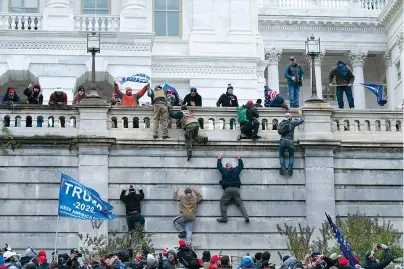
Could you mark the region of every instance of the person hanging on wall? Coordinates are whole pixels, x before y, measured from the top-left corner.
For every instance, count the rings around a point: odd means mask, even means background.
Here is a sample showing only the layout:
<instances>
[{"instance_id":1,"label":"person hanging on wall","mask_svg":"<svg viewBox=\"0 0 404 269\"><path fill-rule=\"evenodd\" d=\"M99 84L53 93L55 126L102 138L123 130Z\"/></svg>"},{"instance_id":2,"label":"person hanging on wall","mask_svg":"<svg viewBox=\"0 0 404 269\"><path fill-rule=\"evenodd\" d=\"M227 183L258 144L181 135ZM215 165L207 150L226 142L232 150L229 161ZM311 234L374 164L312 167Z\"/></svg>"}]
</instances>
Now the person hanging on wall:
<instances>
[{"instance_id":1,"label":"person hanging on wall","mask_svg":"<svg viewBox=\"0 0 404 269\"><path fill-rule=\"evenodd\" d=\"M192 141L195 140L206 145L208 141L208 137L202 136L199 135L199 130L200 126L198 121L191 111L189 111L186 105L181 105L181 111L177 112L172 112L170 108L169 113L170 117L175 119L179 119L183 129L186 131L184 135L186 140L187 156L188 161L193 157L192 150Z\"/></svg>"},{"instance_id":2,"label":"person hanging on wall","mask_svg":"<svg viewBox=\"0 0 404 269\"><path fill-rule=\"evenodd\" d=\"M202 197L198 191L196 187L191 188L187 188L183 191L185 195L178 195L178 191L179 189L177 185L174 189L174 200L180 201L180 216L174 219L173 223L176 228L180 233L178 236L180 238L186 238L186 245L190 246L192 239L192 233L193 223L196 217L196 213L198 204L202 199ZM195 193L195 195L192 194Z\"/></svg>"},{"instance_id":3,"label":"person hanging on wall","mask_svg":"<svg viewBox=\"0 0 404 269\"><path fill-rule=\"evenodd\" d=\"M121 92L121 91L117 82L115 80L114 85L115 93L118 95L121 100L121 105L124 106L137 106L139 102L139 100L146 92L150 85L149 83L145 85L142 89L134 94L132 94L132 88L128 87L125 88L125 94Z\"/></svg>"},{"instance_id":4,"label":"person hanging on wall","mask_svg":"<svg viewBox=\"0 0 404 269\"><path fill-rule=\"evenodd\" d=\"M223 194L220 201L220 205L221 217L217 219L218 222L225 223L228 221L227 216L227 205L233 200L240 210L247 223L249 222L249 217L246 210L242 199L241 198L239 189L241 185L240 174L244 166L240 155L235 155L238 160L238 166L234 168L231 162L226 162L226 168L224 168L222 164L223 154L218 154L217 167L223 178L219 182L224 190Z\"/></svg>"},{"instance_id":5,"label":"person hanging on wall","mask_svg":"<svg viewBox=\"0 0 404 269\"><path fill-rule=\"evenodd\" d=\"M349 67L342 61L338 59L337 64L330 72L329 77L329 86L331 87L335 86L332 83L335 76L336 82L336 93L338 105L340 109L344 109L343 93L345 92L348 102L350 108L354 109L354 99L352 93L352 86L354 82L355 78L352 71L350 67Z\"/></svg>"},{"instance_id":6,"label":"person hanging on wall","mask_svg":"<svg viewBox=\"0 0 404 269\"><path fill-rule=\"evenodd\" d=\"M137 189L139 193L137 194L135 189L133 185L129 185L129 189L123 189L120 196L120 200L125 204L126 208L126 216L128 228L129 233L130 232L135 229L136 222L143 226L145 222L143 215L141 215L141 207L140 202L145 199L143 198L145 197L142 188Z\"/></svg>"},{"instance_id":7,"label":"person hanging on wall","mask_svg":"<svg viewBox=\"0 0 404 269\"><path fill-rule=\"evenodd\" d=\"M284 77L287 79L288 83L290 106L292 108L298 108L299 106L299 98L300 88L302 85L304 78L304 71L302 67L297 63L295 57L293 56L289 58L291 62L291 64L287 66L284 72Z\"/></svg>"}]
</instances>

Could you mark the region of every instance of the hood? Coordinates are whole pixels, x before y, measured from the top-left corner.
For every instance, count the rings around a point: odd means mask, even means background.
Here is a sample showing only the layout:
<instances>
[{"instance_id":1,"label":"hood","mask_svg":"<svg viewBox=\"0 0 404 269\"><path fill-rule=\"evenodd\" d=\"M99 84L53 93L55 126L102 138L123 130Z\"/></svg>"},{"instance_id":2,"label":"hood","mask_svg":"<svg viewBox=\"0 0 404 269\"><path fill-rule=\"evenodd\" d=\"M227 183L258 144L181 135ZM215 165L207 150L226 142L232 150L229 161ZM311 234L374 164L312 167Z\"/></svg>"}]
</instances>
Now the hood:
<instances>
[{"instance_id":1,"label":"hood","mask_svg":"<svg viewBox=\"0 0 404 269\"><path fill-rule=\"evenodd\" d=\"M146 259L147 265L147 269L156 267L158 263L157 259L152 255L150 254L147 255L147 261Z\"/></svg>"},{"instance_id":2,"label":"hood","mask_svg":"<svg viewBox=\"0 0 404 269\"><path fill-rule=\"evenodd\" d=\"M41 92L41 88L39 84L35 84L32 89L37 88L39 88L39 92Z\"/></svg>"},{"instance_id":3,"label":"hood","mask_svg":"<svg viewBox=\"0 0 404 269\"><path fill-rule=\"evenodd\" d=\"M211 257L211 255L210 251L205 250L204 252L203 250L203 254L202 258L203 262L209 262Z\"/></svg>"},{"instance_id":4,"label":"hood","mask_svg":"<svg viewBox=\"0 0 404 269\"><path fill-rule=\"evenodd\" d=\"M167 251L167 256L168 258L168 254L171 253L175 256L175 259L177 259L177 254L175 250L173 249L171 249Z\"/></svg>"},{"instance_id":5,"label":"hood","mask_svg":"<svg viewBox=\"0 0 404 269\"><path fill-rule=\"evenodd\" d=\"M252 258L248 256L244 256L242 259L242 261L239 267L240 268L249 267L253 267L254 263L253 265L253 260Z\"/></svg>"}]
</instances>

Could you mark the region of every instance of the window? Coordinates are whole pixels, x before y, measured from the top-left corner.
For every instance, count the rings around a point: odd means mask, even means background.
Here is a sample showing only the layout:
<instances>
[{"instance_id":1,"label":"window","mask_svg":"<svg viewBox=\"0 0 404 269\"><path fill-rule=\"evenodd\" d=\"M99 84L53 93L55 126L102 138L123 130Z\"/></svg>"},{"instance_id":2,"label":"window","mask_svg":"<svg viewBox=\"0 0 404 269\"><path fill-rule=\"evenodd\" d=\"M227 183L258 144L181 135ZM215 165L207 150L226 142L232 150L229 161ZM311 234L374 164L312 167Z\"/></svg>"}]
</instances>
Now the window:
<instances>
[{"instance_id":1,"label":"window","mask_svg":"<svg viewBox=\"0 0 404 269\"><path fill-rule=\"evenodd\" d=\"M9 7L10 12L17 13L38 13L38 0L10 0L10 9Z\"/></svg>"},{"instance_id":2,"label":"window","mask_svg":"<svg viewBox=\"0 0 404 269\"><path fill-rule=\"evenodd\" d=\"M401 61L397 62L396 67L397 77L397 81L401 81L401 75L402 77L401 70L401 66L400 62Z\"/></svg>"},{"instance_id":3,"label":"window","mask_svg":"<svg viewBox=\"0 0 404 269\"><path fill-rule=\"evenodd\" d=\"M156 36L180 36L180 0L154 0L154 29Z\"/></svg>"},{"instance_id":4,"label":"window","mask_svg":"<svg viewBox=\"0 0 404 269\"><path fill-rule=\"evenodd\" d=\"M85 14L109 14L110 12L110 0L83 0L82 7L82 13Z\"/></svg>"}]
</instances>

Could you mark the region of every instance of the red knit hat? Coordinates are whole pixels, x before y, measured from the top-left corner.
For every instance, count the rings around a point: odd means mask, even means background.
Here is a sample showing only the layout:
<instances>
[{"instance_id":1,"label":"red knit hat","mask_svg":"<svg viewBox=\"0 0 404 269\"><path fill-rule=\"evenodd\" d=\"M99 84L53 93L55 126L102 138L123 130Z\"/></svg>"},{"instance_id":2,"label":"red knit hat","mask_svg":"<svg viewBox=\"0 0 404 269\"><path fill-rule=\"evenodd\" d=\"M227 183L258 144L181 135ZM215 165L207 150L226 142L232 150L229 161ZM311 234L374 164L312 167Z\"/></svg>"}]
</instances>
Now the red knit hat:
<instances>
[{"instance_id":1,"label":"red knit hat","mask_svg":"<svg viewBox=\"0 0 404 269\"><path fill-rule=\"evenodd\" d=\"M162 253L164 255L162 256L167 256L168 250L170 249L166 248L165 248Z\"/></svg>"},{"instance_id":2,"label":"red knit hat","mask_svg":"<svg viewBox=\"0 0 404 269\"><path fill-rule=\"evenodd\" d=\"M45 251L44 250L40 250L38 253L39 258L40 257L42 256L46 257L47 256Z\"/></svg>"},{"instance_id":3,"label":"red knit hat","mask_svg":"<svg viewBox=\"0 0 404 269\"><path fill-rule=\"evenodd\" d=\"M15 92L14 88L10 88L8 92L10 93L14 93Z\"/></svg>"},{"instance_id":4,"label":"red knit hat","mask_svg":"<svg viewBox=\"0 0 404 269\"><path fill-rule=\"evenodd\" d=\"M186 242L183 240L179 240L179 246L181 247L185 247L186 246Z\"/></svg>"},{"instance_id":5,"label":"red knit hat","mask_svg":"<svg viewBox=\"0 0 404 269\"><path fill-rule=\"evenodd\" d=\"M254 105L253 101L250 100L246 103L249 105L253 106Z\"/></svg>"},{"instance_id":6,"label":"red knit hat","mask_svg":"<svg viewBox=\"0 0 404 269\"><path fill-rule=\"evenodd\" d=\"M40 264L45 263L47 262L47 260L46 256L39 256L38 261L38 263L42 263Z\"/></svg>"},{"instance_id":7,"label":"red knit hat","mask_svg":"<svg viewBox=\"0 0 404 269\"><path fill-rule=\"evenodd\" d=\"M221 258L219 255L215 255L211 257L210 262L211 263L213 264L214 263L222 259Z\"/></svg>"},{"instance_id":8,"label":"red knit hat","mask_svg":"<svg viewBox=\"0 0 404 269\"><path fill-rule=\"evenodd\" d=\"M342 268L347 267L349 263L349 261L344 257L343 257L339 259L338 264L339 262L339 267Z\"/></svg>"}]
</instances>

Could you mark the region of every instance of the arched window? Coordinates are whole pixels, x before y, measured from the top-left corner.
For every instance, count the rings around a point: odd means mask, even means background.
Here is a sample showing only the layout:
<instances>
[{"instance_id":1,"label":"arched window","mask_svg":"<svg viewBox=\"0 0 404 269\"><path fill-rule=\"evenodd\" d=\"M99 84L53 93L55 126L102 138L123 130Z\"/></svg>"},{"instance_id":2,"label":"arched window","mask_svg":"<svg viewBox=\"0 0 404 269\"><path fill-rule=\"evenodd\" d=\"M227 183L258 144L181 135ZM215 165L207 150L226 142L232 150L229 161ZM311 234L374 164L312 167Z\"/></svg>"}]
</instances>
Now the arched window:
<instances>
[{"instance_id":1,"label":"arched window","mask_svg":"<svg viewBox=\"0 0 404 269\"><path fill-rule=\"evenodd\" d=\"M176 37L180 36L180 14L181 0L153 0L154 16L154 31L157 36L176 36Z\"/></svg>"},{"instance_id":2,"label":"arched window","mask_svg":"<svg viewBox=\"0 0 404 269\"><path fill-rule=\"evenodd\" d=\"M110 0L82 0L82 13L85 14L109 14L110 12Z\"/></svg>"}]
</instances>

